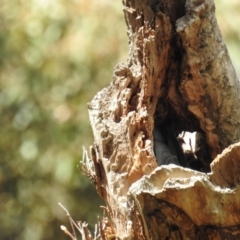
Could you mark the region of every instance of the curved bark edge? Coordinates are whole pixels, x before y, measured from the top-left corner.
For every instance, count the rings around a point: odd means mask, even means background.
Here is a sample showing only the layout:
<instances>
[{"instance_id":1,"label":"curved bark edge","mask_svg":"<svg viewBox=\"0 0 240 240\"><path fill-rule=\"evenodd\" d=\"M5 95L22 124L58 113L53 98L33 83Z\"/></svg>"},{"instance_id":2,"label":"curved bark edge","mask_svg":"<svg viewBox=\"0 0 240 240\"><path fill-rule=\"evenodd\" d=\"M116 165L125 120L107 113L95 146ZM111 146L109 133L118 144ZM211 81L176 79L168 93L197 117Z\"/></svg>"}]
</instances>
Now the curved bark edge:
<instances>
[{"instance_id":1,"label":"curved bark edge","mask_svg":"<svg viewBox=\"0 0 240 240\"><path fill-rule=\"evenodd\" d=\"M233 233L240 237L240 219L239 215L240 207L240 181L239 177L240 163L240 143L232 145L224 150L222 154L218 155L211 165L212 173L206 174L173 165L163 166L156 168L150 175L146 175L132 185L129 191L129 196L133 195L146 222L152 239L166 239L168 233L173 234L171 230L175 226L176 232L182 236L182 239L194 239L192 237L196 236L196 231L199 231L199 239L209 239L212 234L219 236L231 236Z\"/></svg>"}]
</instances>

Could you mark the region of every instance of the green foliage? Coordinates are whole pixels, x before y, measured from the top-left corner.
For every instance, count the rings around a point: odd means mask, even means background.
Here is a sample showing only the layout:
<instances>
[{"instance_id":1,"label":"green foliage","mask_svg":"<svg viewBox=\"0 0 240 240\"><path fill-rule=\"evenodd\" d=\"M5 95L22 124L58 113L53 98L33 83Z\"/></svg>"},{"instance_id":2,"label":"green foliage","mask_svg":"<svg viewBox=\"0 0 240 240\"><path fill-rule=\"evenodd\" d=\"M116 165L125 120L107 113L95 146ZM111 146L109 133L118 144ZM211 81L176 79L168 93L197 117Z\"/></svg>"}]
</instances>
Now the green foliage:
<instances>
[{"instance_id":1,"label":"green foliage","mask_svg":"<svg viewBox=\"0 0 240 240\"><path fill-rule=\"evenodd\" d=\"M75 220L84 220L94 224L100 211L99 206L101 202L97 195L95 190L86 177L79 173L77 166L82 154L82 146L87 147L93 143L93 139L87 111L87 104L97 92L111 81L112 71L117 62L125 60L128 51L127 46L126 26L123 17L121 1L103 0L49 0L1 0L0 9L0 123L0 220L1 226L0 239L4 240L11 239L21 240L26 239L42 240L59 239L68 239L58 227L62 224L68 224L65 212L56 204L60 202L68 209ZM237 60L240 50L237 44L240 37L238 28L240 19L238 14L240 7L238 0L233 1L221 1L216 2L220 25L228 45L232 59ZM240 73L240 61L235 61L238 73Z\"/></svg>"},{"instance_id":2,"label":"green foliage","mask_svg":"<svg viewBox=\"0 0 240 240\"><path fill-rule=\"evenodd\" d=\"M99 207L102 203L88 179L80 174L77 168L82 155L82 146L87 147L93 143L93 139L87 111L87 104L98 91L110 82L114 66L127 51L127 39L121 4L109 0L102 1L18 0L2 1L0 5L0 104L1 122L0 139L0 184L1 188L0 197L0 220L1 224L0 239L68 239L59 228L60 224L68 224L68 220L64 211L58 205L58 201L65 205L76 220L86 220L90 223L94 224L100 211Z\"/></svg>"},{"instance_id":3,"label":"green foliage","mask_svg":"<svg viewBox=\"0 0 240 240\"><path fill-rule=\"evenodd\" d=\"M230 1L215 0L216 6L216 10L218 22L219 25L225 41L232 61L236 71L239 79L240 79L240 63L239 59L240 53L240 44L239 46L240 39L240 32L239 28L240 24L240 1L238 0L228 0Z\"/></svg>"}]
</instances>

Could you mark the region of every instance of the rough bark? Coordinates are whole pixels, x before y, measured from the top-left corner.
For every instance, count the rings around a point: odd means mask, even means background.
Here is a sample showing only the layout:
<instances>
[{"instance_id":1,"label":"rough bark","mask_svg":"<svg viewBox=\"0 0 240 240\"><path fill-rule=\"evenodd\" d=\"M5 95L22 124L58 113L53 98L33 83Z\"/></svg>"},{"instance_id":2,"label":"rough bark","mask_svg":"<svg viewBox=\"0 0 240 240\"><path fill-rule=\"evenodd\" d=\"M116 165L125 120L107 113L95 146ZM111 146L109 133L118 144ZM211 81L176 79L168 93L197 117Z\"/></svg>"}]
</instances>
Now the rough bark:
<instances>
[{"instance_id":1,"label":"rough bark","mask_svg":"<svg viewBox=\"0 0 240 240\"><path fill-rule=\"evenodd\" d=\"M217 24L215 17L215 8L213 0L123 0L124 10L128 31L130 51L127 63L116 65L112 83L99 92L88 105L90 118L96 144L91 149L91 159L84 163L85 170L96 186L98 193L106 202L110 224L107 230L101 227L101 239L108 239L109 234L114 239L238 239L240 235L240 195L239 180L240 144L230 145L239 141L240 135L239 123L240 119L239 95L240 86ZM202 162L194 170L173 165L158 166L153 150L153 127L160 129L173 124L176 134L185 131L196 131L202 134L203 144L199 147L200 153L197 160Z\"/></svg>"}]
</instances>

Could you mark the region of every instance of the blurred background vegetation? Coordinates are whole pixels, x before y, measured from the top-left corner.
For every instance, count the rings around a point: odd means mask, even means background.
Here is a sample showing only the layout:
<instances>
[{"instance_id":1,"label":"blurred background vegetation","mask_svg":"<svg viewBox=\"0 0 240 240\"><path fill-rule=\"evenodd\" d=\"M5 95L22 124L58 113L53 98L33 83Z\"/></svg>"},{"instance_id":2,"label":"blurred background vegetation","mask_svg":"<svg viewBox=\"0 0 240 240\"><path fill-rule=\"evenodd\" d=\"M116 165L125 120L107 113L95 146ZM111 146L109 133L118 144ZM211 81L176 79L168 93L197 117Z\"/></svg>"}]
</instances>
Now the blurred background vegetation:
<instances>
[{"instance_id":1,"label":"blurred background vegetation","mask_svg":"<svg viewBox=\"0 0 240 240\"><path fill-rule=\"evenodd\" d=\"M68 225L68 221L65 213L56 203L61 202L70 212L75 220L86 220L92 226L96 223L97 217L101 212L99 207L102 203L89 181L78 171L77 166L82 155L82 146L88 147L93 143L93 139L88 117L87 104L99 90L108 85L111 80L113 69L116 64L126 60L128 51L126 29L122 11L121 1L100 0L1 0L0 7L0 152L0 240L22 240L27 239L42 240L59 239L69 239L59 228L61 224ZM235 67L240 77L240 48L239 44L240 40L240 4L239 0L232 0L226 1L216 0L218 21Z\"/></svg>"}]
</instances>

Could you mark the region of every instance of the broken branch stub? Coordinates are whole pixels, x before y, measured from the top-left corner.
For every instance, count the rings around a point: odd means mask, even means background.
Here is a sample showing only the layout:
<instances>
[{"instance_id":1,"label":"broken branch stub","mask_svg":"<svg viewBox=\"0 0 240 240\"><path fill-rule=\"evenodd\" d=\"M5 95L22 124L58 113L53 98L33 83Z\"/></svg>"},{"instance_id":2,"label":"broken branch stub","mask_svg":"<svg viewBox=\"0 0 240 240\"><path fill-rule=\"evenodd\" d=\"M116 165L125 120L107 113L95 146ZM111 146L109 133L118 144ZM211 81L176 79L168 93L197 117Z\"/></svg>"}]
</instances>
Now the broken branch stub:
<instances>
[{"instance_id":1,"label":"broken branch stub","mask_svg":"<svg viewBox=\"0 0 240 240\"><path fill-rule=\"evenodd\" d=\"M116 236L121 239L166 239L159 236L161 229L162 235L171 234L169 239L178 239L182 236L193 236L195 227L204 224L225 226L225 222L220 221L218 215L223 209L212 207L221 195L229 193L222 190L216 191L218 178L191 170L178 167L168 166L155 169L157 165L153 150L153 132L154 126L162 128L169 123L174 124L177 133L183 131L198 131L203 133L210 155L205 161L209 165L211 160L217 156L223 149L239 140L240 130L236 128L240 121L239 94L239 83L231 63L214 16L214 2L210 0L182 0L178 1L168 0L123 0L124 12L128 30L130 52L126 63L117 65L114 71L113 80L109 86L100 91L88 105L91 125L93 130L95 145L91 151L91 155L95 172L92 172L92 178L97 187L99 193L105 200L115 227ZM205 217L194 215L194 211L203 207L208 201L212 201L202 213L208 212L209 222L204 222ZM146 195L144 184L153 184ZM194 202L191 198L184 198L185 193L196 197ZM154 175L163 180L153 181ZM198 204L197 197L201 198L203 193L203 200ZM159 215L155 216L155 211L159 211ZM157 226L161 226L159 230L154 230ZM212 231L208 230L213 234L220 233ZM175 212L179 218L174 218Z\"/></svg>"}]
</instances>

